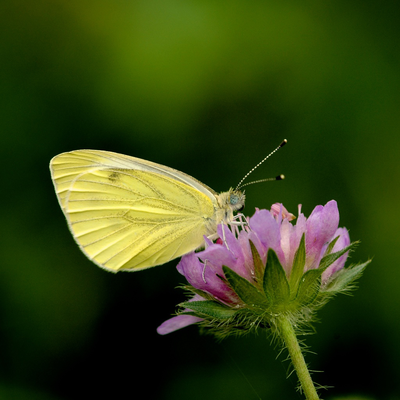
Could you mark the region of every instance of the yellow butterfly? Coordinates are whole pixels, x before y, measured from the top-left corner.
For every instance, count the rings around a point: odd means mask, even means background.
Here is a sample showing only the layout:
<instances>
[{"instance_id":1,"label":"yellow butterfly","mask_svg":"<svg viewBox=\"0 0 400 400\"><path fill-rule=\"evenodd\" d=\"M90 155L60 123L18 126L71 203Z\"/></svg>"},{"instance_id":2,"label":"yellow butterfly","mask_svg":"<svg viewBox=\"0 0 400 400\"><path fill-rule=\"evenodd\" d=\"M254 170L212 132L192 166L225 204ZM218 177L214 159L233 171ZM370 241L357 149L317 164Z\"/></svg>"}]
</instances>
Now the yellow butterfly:
<instances>
[{"instance_id":1,"label":"yellow butterfly","mask_svg":"<svg viewBox=\"0 0 400 400\"><path fill-rule=\"evenodd\" d=\"M237 188L218 194L210 188L187 174L171 168L145 160L111 152L95 150L77 150L55 156L50 163L50 169L58 200L66 218L73 237L87 257L104 269L114 272L123 270L136 271L162 264L196 249L204 244L204 235L212 237L216 232L219 223L230 224L234 219L234 212L244 208L245 194Z\"/></svg>"}]
</instances>

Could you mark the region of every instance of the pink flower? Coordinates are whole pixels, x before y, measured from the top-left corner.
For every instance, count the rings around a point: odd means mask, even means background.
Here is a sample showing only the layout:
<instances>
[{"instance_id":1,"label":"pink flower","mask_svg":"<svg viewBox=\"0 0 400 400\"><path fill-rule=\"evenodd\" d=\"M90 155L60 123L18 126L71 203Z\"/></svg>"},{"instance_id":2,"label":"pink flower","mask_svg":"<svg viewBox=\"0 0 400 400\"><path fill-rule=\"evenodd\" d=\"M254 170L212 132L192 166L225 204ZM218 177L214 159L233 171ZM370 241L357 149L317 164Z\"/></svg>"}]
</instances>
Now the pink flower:
<instances>
[{"instance_id":1,"label":"pink flower","mask_svg":"<svg viewBox=\"0 0 400 400\"><path fill-rule=\"evenodd\" d=\"M302 213L300 205L298 219L292 223L295 217L280 204L275 204L268 210L257 210L240 232L235 226L232 231L225 225L218 225L218 235L223 241L215 244L206 239L207 247L202 251L185 255L177 266L178 271L186 278L194 295L191 300L182 304L185 308L180 314L164 322L158 329L158 333L166 334L194 323L203 322L210 324L219 319L219 324L237 326L238 321L246 320L246 324L250 327L252 317L260 325L267 326L274 322L272 315L281 312L292 313L298 315L310 310L310 305L322 296L325 289L344 266L348 254L350 240L347 228L338 228L339 214L336 201L332 200L324 206L317 206L307 219Z\"/></svg>"}]
</instances>

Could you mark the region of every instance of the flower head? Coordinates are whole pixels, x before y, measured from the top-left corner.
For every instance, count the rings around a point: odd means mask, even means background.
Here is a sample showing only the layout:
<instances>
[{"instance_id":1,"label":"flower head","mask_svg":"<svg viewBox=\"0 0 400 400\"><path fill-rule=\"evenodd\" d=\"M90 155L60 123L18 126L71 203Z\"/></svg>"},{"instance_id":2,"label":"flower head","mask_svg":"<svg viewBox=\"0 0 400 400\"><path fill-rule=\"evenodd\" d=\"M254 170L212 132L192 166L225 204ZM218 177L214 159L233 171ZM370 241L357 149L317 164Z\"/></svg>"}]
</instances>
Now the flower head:
<instances>
[{"instance_id":1,"label":"flower head","mask_svg":"<svg viewBox=\"0 0 400 400\"><path fill-rule=\"evenodd\" d=\"M356 278L360 275L367 263L343 270L351 246L348 231L344 228L338 228L339 214L336 202L332 200L324 206L317 206L307 219L302 213L300 205L296 224L291 222L296 218L280 204L274 204L270 211L257 209L255 213L240 230L236 225L231 231L227 226L222 224L218 226L219 239L215 244L206 238L206 248L202 251L185 255L177 266L178 271L187 279L189 285L184 287L192 293L192 299L181 304L184 309L176 316L164 322L158 329L159 334L165 334L194 323L199 323L221 337L233 333L243 333L258 327L273 327L276 317L283 314L288 315L298 323L306 322L311 319L313 312L335 293L342 291Z\"/></svg>"}]
</instances>

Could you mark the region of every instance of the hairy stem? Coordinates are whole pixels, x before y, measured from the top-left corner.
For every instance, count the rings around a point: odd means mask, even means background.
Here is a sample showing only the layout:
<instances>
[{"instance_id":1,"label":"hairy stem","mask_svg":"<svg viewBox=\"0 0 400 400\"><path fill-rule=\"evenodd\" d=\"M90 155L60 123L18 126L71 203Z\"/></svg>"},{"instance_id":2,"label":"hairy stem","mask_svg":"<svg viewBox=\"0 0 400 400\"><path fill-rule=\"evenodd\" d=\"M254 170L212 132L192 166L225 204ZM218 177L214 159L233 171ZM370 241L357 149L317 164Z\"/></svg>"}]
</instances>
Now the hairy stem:
<instances>
[{"instance_id":1,"label":"hairy stem","mask_svg":"<svg viewBox=\"0 0 400 400\"><path fill-rule=\"evenodd\" d=\"M319 398L312 380L303 355L298 341L292 325L290 321L287 317L284 316L279 318L278 323L279 330L285 344L288 349L290 357L300 382L303 391L305 395L307 400L319 400Z\"/></svg>"}]
</instances>

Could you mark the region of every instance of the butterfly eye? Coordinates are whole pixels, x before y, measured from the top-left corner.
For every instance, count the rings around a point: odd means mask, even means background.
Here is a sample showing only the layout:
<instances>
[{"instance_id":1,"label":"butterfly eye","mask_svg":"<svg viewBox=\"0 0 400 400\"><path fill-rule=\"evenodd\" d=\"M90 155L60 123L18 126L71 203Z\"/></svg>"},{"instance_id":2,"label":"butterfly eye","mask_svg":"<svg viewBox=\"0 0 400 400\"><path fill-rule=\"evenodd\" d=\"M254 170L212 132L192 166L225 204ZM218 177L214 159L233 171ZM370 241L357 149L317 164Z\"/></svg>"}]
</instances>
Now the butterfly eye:
<instances>
[{"instance_id":1,"label":"butterfly eye","mask_svg":"<svg viewBox=\"0 0 400 400\"><path fill-rule=\"evenodd\" d=\"M243 210L244 206L244 198L241 194L235 193L231 193L229 199L229 203L233 210L235 211L239 211Z\"/></svg>"},{"instance_id":2,"label":"butterfly eye","mask_svg":"<svg viewBox=\"0 0 400 400\"><path fill-rule=\"evenodd\" d=\"M230 197L230 203L232 206L236 205L239 201L239 196L235 194L231 194Z\"/></svg>"}]
</instances>

